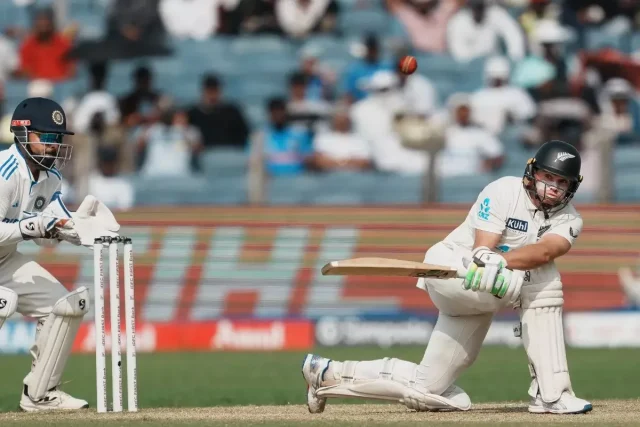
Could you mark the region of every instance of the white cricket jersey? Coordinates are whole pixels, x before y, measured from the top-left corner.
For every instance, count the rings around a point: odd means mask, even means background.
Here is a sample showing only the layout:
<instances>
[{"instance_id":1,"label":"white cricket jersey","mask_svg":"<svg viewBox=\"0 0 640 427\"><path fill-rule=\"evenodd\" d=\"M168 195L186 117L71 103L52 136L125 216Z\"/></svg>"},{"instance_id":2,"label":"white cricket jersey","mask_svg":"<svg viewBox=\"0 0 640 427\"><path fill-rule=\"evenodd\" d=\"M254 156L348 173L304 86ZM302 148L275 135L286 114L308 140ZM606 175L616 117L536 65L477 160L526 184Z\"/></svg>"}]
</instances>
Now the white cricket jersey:
<instances>
[{"instance_id":1,"label":"white cricket jersey","mask_svg":"<svg viewBox=\"0 0 640 427\"><path fill-rule=\"evenodd\" d=\"M441 243L452 249L456 246L472 251L475 238L475 229L501 234L502 238L497 246L500 251L505 252L535 243L545 234L557 234L563 237L573 244L581 231L583 222L581 217L571 203L567 204L563 209L553 214L547 219L542 211L536 208L523 186L522 178L516 177L504 177L487 185L479 195L476 202L470 210L464 222L449 234ZM544 283L561 279L554 262L550 263L531 271L525 276L525 280L535 283Z\"/></svg>"},{"instance_id":2,"label":"white cricket jersey","mask_svg":"<svg viewBox=\"0 0 640 427\"><path fill-rule=\"evenodd\" d=\"M41 212L53 202L57 203L54 210L70 218L69 213L62 201L60 192L62 180L60 173L55 169L48 171L40 171L37 182L33 177L24 157L17 147L14 145L8 149L0 152L0 259L14 252L18 243L23 240L19 227L18 221L26 216L25 212Z\"/></svg>"}]
</instances>

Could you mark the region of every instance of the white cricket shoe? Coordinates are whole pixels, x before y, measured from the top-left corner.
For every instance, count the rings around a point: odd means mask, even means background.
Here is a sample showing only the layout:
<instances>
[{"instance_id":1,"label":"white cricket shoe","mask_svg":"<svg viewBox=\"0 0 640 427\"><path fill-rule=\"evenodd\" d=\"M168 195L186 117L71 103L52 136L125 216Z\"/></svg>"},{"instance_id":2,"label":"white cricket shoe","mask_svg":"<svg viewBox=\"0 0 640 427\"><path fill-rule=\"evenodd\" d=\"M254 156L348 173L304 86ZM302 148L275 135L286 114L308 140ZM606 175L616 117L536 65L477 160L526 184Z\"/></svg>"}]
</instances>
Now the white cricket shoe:
<instances>
[{"instance_id":1,"label":"white cricket shoe","mask_svg":"<svg viewBox=\"0 0 640 427\"><path fill-rule=\"evenodd\" d=\"M310 413L320 413L324 411L326 402L326 398L318 397L316 394L317 389L321 387L322 379L323 375L328 368L331 360L314 354L307 354L302 365L302 374L307 384L307 405Z\"/></svg>"},{"instance_id":2,"label":"white cricket shoe","mask_svg":"<svg viewBox=\"0 0 640 427\"><path fill-rule=\"evenodd\" d=\"M89 406L88 402L84 400L75 398L68 394L57 388L53 388L49 390L45 397L38 401L33 401L29 396L26 384L20 401L20 407L23 411L32 412L58 410L75 410L88 408Z\"/></svg>"},{"instance_id":3,"label":"white cricket shoe","mask_svg":"<svg viewBox=\"0 0 640 427\"><path fill-rule=\"evenodd\" d=\"M579 414L586 413L592 410L593 408L591 403L583 399L578 398L567 392L564 392L558 400L552 403L547 403L543 402L540 395L538 394L535 399L531 398L528 411L532 413L572 414Z\"/></svg>"}]
</instances>

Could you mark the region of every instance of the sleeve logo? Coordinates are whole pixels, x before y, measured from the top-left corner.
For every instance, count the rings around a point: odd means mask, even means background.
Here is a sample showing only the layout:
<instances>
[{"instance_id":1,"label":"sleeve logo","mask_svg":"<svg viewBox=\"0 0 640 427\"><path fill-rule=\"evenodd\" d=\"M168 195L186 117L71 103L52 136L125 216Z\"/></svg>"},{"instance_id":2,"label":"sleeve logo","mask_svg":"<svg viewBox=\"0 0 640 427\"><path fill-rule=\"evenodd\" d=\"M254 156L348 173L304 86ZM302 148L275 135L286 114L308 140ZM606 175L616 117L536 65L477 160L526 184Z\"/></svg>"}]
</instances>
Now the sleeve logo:
<instances>
[{"instance_id":1,"label":"sleeve logo","mask_svg":"<svg viewBox=\"0 0 640 427\"><path fill-rule=\"evenodd\" d=\"M486 198L480 203L480 207L478 213L478 217L483 220L489 220L490 210L490 199Z\"/></svg>"}]
</instances>

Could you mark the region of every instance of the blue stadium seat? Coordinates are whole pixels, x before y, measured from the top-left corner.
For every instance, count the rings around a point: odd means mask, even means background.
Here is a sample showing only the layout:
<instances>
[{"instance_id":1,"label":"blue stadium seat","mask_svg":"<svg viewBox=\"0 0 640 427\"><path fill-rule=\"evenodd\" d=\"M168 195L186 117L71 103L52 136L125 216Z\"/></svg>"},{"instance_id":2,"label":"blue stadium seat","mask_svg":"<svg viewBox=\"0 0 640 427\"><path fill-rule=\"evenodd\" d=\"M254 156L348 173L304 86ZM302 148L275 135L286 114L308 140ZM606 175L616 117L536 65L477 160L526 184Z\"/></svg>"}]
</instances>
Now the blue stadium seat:
<instances>
[{"instance_id":1,"label":"blue stadium seat","mask_svg":"<svg viewBox=\"0 0 640 427\"><path fill-rule=\"evenodd\" d=\"M220 148L215 149L209 149L202 153L201 158L201 164L204 172L207 176L216 177L238 177L242 178L246 176L248 161L248 154L243 150Z\"/></svg>"},{"instance_id":2,"label":"blue stadium seat","mask_svg":"<svg viewBox=\"0 0 640 427\"><path fill-rule=\"evenodd\" d=\"M420 203L422 199L422 176L414 176L386 174L376 174L372 189L366 195L365 203L376 204L411 204Z\"/></svg>"},{"instance_id":3,"label":"blue stadium seat","mask_svg":"<svg viewBox=\"0 0 640 427\"><path fill-rule=\"evenodd\" d=\"M296 176L284 176L270 177L266 183L267 193L267 199L269 204L278 205L304 205L309 204L314 194L321 190L316 176L312 174L304 174Z\"/></svg>"},{"instance_id":4,"label":"blue stadium seat","mask_svg":"<svg viewBox=\"0 0 640 427\"><path fill-rule=\"evenodd\" d=\"M640 178L640 170L637 169L633 170L614 170L614 184L615 188L614 193L614 202L625 203L637 203L640 199L640 185L638 185Z\"/></svg>"},{"instance_id":5,"label":"blue stadium seat","mask_svg":"<svg viewBox=\"0 0 640 427\"><path fill-rule=\"evenodd\" d=\"M636 145L631 145L629 146L624 146L616 147L613 158L614 164L614 169L624 171L634 171L640 170L640 146Z\"/></svg>"},{"instance_id":6,"label":"blue stadium seat","mask_svg":"<svg viewBox=\"0 0 640 427\"><path fill-rule=\"evenodd\" d=\"M339 16L339 25L341 30L346 34L356 35L360 36L365 33L369 33L386 34L391 27L391 20L387 12L380 8L371 8L369 9L354 9L348 13L344 13Z\"/></svg>"},{"instance_id":7,"label":"blue stadium seat","mask_svg":"<svg viewBox=\"0 0 640 427\"><path fill-rule=\"evenodd\" d=\"M241 204L247 202L246 179L235 177L218 177L214 179L203 176L164 178L156 177L137 177L133 179L136 195L136 204L141 206L148 205L187 205L210 204L214 205L223 204Z\"/></svg>"},{"instance_id":8,"label":"blue stadium seat","mask_svg":"<svg viewBox=\"0 0 640 427\"><path fill-rule=\"evenodd\" d=\"M472 177L466 176L452 177L439 180L439 201L446 203L465 203L472 204L477 199L478 195L489 183L498 177L488 174L480 174Z\"/></svg>"},{"instance_id":9,"label":"blue stadium seat","mask_svg":"<svg viewBox=\"0 0 640 427\"><path fill-rule=\"evenodd\" d=\"M360 172L332 172L317 176L318 184L318 191L311 196L311 203L315 204L336 205L346 205L361 204L365 202L365 197L375 188L376 180L376 174Z\"/></svg>"},{"instance_id":10,"label":"blue stadium seat","mask_svg":"<svg viewBox=\"0 0 640 427\"><path fill-rule=\"evenodd\" d=\"M591 29L587 29L585 33L585 40L586 48L590 50L595 50L605 48L612 48L620 50L624 50L624 44L621 36L609 34L606 32L598 28Z\"/></svg>"}]
</instances>

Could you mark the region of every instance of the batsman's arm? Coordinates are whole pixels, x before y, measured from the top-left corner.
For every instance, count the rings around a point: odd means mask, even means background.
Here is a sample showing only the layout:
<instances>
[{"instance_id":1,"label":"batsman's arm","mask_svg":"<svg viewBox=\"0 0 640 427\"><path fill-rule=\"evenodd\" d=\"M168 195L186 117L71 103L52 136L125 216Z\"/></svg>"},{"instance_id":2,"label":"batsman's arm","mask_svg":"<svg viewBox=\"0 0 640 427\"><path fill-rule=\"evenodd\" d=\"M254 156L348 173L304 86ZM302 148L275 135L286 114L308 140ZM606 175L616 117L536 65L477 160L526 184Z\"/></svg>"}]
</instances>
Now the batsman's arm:
<instances>
[{"instance_id":1,"label":"batsman's arm","mask_svg":"<svg viewBox=\"0 0 640 427\"><path fill-rule=\"evenodd\" d=\"M567 253L571 248L571 243L565 238L556 234L550 234L545 236L538 242L534 244L528 245L506 253L503 256L507 262L508 269L527 270L534 269L542 266Z\"/></svg>"}]
</instances>

